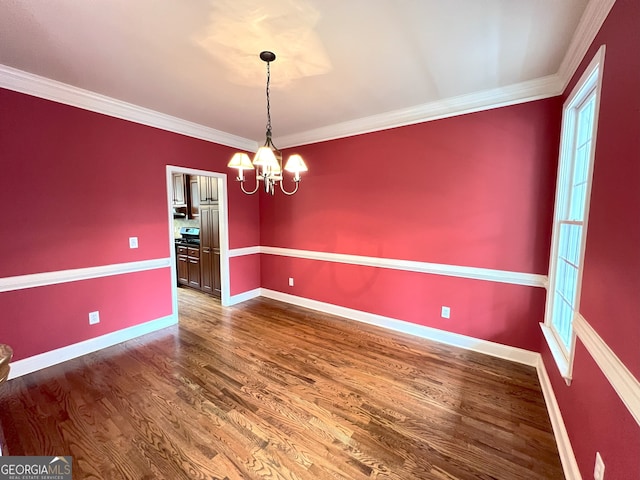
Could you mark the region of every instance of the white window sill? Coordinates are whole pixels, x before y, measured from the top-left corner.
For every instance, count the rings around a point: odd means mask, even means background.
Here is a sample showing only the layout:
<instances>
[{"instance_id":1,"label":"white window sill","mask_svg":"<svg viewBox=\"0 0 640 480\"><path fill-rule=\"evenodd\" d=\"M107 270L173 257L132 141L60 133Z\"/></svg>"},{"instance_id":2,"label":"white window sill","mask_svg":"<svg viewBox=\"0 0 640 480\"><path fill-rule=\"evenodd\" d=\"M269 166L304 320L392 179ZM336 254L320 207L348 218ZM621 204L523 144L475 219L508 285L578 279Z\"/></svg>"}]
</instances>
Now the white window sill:
<instances>
[{"instance_id":1,"label":"white window sill","mask_svg":"<svg viewBox=\"0 0 640 480\"><path fill-rule=\"evenodd\" d=\"M569 360L565 355L563 350L556 338L550 327L540 322L541 329L543 333L559 371L567 384L570 385L572 377L571 375L572 371L572 367Z\"/></svg>"}]
</instances>

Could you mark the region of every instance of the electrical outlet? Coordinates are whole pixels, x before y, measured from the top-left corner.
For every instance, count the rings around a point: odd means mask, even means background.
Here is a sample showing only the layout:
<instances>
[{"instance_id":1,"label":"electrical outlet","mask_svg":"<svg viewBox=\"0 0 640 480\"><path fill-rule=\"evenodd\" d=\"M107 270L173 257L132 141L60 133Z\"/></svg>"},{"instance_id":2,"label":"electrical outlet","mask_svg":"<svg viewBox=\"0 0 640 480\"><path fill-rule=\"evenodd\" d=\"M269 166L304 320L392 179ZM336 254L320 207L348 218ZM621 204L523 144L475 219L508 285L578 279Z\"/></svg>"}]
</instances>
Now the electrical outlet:
<instances>
[{"instance_id":1,"label":"electrical outlet","mask_svg":"<svg viewBox=\"0 0 640 480\"><path fill-rule=\"evenodd\" d=\"M137 249L138 247L138 237L129 237L129 245L130 249Z\"/></svg>"},{"instance_id":2,"label":"electrical outlet","mask_svg":"<svg viewBox=\"0 0 640 480\"><path fill-rule=\"evenodd\" d=\"M289 281L289 286L292 287L294 286L294 279L293 277L289 277L288 283Z\"/></svg>"},{"instance_id":3,"label":"electrical outlet","mask_svg":"<svg viewBox=\"0 0 640 480\"><path fill-rule=\"evenodd\" d=\"M447 319L451 318L450 317L450 307L446 306L442 306L441 311L441 317Z\"/></svg>"},{"instance_id":4,"label":"electrical outlet","mask_svg":"<svg viewBox=\"0 0 640 480\"><path fill-rule=\"evenodd\" d=\"M594 472L594 480L602 480L604 479L604 475L605 467L603 460L599 452L596 453L596 458Z\"/></svg>"},{"instance_id":5,"label":"electrical outlet","mask_svg":"<svg viewBox=\"0 0 640 480\"><path fill-rule=\"evenodd\" d=\"M100 322L99 311L89 312L89 324L92 325L96 324Z\"/></svg>"}]
</instances>

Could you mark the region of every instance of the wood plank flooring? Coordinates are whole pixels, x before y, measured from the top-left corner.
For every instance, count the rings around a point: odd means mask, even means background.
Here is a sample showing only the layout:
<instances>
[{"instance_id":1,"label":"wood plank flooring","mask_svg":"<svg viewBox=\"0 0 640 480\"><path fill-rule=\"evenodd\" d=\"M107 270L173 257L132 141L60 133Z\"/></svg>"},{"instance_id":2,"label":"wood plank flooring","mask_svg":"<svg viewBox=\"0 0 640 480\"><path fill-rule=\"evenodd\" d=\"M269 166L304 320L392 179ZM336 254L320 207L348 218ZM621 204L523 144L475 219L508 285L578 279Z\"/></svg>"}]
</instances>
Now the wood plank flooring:
<instances>
[{"instance_id":1,"label":"wood plank flooring","mask_svg":"<svg viewBox=\"0 0 640 480\"><path fill-rule=\"evenodd\" d=\"M0 388L0 437L5 455L73 455L74 478L83 479L376 479L408 480L413 479L563 479L562 469L535 369L265 299L256 299L232 308L222 308L217 300L188 289L179 289L180 326L175 326L8 382Z\"/></svg>"}]
</instances>

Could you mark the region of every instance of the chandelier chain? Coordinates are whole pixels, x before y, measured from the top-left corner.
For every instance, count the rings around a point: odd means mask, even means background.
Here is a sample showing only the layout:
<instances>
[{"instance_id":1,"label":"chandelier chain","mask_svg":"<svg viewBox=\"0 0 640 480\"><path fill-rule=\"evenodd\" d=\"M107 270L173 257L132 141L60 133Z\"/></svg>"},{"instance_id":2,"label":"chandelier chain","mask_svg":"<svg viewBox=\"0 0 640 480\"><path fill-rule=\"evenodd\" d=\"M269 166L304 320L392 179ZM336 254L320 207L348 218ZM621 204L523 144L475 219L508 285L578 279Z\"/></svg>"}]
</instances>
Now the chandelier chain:
<instances>
[{"instance_id":1,"label":"chandelier chain","mask_svg":"<svg viewBox=\"0 0 640 480\"><path fill-rule=\"evenodd\" d=\"M271 133L271 127L270 104L270 62L266 62L267 64L267 77L266 88L267 110L267 123L266 127L268 135L272 134Z\"/></svg>"}]
</instances>

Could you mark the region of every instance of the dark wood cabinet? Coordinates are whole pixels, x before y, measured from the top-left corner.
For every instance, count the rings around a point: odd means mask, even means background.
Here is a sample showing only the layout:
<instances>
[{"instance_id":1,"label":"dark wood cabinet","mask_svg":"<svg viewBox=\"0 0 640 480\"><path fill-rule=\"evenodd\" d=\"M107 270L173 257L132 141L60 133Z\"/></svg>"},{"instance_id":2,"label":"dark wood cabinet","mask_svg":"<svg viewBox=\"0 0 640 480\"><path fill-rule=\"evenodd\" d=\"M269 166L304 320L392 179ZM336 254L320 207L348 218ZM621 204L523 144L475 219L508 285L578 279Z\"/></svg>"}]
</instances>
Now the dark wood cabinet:
<instances>
[{"instance_id":1,"label":"dark wood cabinet","mask_svg":"<svg viewBox=\"0 0 640 480\"><path fill-rule=\"evenodd\" d=\"M198 176L194 176L186 174L172 173L173 182L172 195L172 205L174 208L174 216L179 217L185 217L191 219L197 219L199 214L199 187Z\"/></svg>"},{"instance_id":2,"label":"dark wood cabinet","mask_svg":"<svg viewBox=\"0 0 640 480\"><path fill-rule=\"evenodd\" d=\"M186 177L184 174L174 173L172 175L173 184L172 193L173 191L172 205L175 207L187 207L186 182Z\"/></svg>"},{"instance_id":3,"label":"dark wood cabinet","mask_svg":"<svg viewBox=\"0 0 640 480\"><path fill-rule=\"evenodd\" d=\"M195 288L201 288L201 276L200 253L200 248L193 248L189 247L188 250L189 272L189 286Z\"/></svg>"},{"instance_id":4,"label":"dark wood cabinet","mask_svg":"<svg viewBox=\"0 0 640 480\"><path fill-rule=\"evenodd\" d=\"M221 291L220 268L219 216L218 204L212 205L201 206L200 212L201 228L200 232L201 246L201 277L202 281L201 286L202 290L220 297Z\"/></svg>"},{"instance_id":5,"label":"dark wood cabinet","mask_svg":"<svg viewBox=\"0 0 640 480\"><path fill-rule=\"evenodd\" d=\"M188 200L189 208L189 218L198 218L200 209L199 190L198 176L188 176L189 190L188 189L189 196Z\"/></svg>"},{"instance_id":6,"label":"dark wood cabinet","mask_svg":"<svg viewBox=\"0 0 640 480\"><path fill-rule=\"evenodd\" d=\"M219 213L217 204L201 209L201 229L200 231L201 247L208 247L214 249L219 249L220 246L219 241Z\"/></svg>"},{"instance_id":7,"label":"dark wood cabinet","mask_svg":"<svg viewBox=\"0 0 640 480\"><path fill-rule=\"evenodd\" d=\"M177 257L177 267L178 285L189 285L189 266L188 259L186 253L184 255L178 254Z\"/></svg>"},{"instance_id":8,"label":"dark wood cabinet","mask_svg":"<svg viewBox=\"0 0 640 480\"><path fill-rule=\"evenodd\" d=\"M200 205L218 205L218 179L214 177L207 177L201 176L198 177L199 193L199 199Z\"/></svg>"},{"instance_id":9,"label":"dark wood cabinet","mask_svg":"<svg viewBox=\"0 0 640 480\"><path fill-rule=\"evenodd\" d=\"M178 284L188 286L199 289L201 288L201 277L200 254L200 248L188 247L179 245L176 247L177 259L177 268Z\"/></svg>"}]
</instances>

